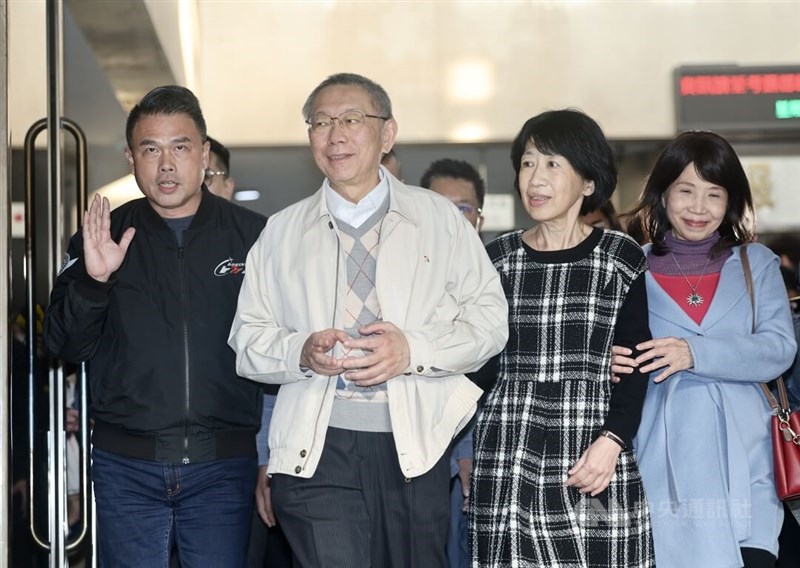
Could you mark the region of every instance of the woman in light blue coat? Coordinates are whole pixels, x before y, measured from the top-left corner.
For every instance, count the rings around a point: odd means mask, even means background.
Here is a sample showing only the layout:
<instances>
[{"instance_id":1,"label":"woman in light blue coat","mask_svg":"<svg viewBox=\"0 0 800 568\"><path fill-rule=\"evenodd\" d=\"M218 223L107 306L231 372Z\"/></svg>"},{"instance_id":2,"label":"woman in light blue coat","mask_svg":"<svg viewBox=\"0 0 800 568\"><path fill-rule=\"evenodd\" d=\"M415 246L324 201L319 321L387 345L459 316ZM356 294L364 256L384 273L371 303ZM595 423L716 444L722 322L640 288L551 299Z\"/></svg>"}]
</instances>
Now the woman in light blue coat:
<instances>
[{"instance_id":1,"label":"woman in light blue coat","mask_svg":"<svg viewBox=\"0 0 800 568\"><path fill-rule=\"evenodd\" d=\"M642 226L651 243L645 246L649 267L646 278L651 333L654 339L638 345L636 352L616 346L612 369L619 376L636 366L651 376L635 446L652 518L657 567L662 568L765 568L774 566L783 512L774 488L770 426L770 410L758 384L778 377L793 361L796 347L791 317L777 257L763 245L753 244L748 220L754 218L749 184L735 152L724 139L710 132L686 132L672 141L658 159L630 221ZM747 291L741 256L743 247L750 261L755 295L755 315Z\"/></svg>"}]
</instances>

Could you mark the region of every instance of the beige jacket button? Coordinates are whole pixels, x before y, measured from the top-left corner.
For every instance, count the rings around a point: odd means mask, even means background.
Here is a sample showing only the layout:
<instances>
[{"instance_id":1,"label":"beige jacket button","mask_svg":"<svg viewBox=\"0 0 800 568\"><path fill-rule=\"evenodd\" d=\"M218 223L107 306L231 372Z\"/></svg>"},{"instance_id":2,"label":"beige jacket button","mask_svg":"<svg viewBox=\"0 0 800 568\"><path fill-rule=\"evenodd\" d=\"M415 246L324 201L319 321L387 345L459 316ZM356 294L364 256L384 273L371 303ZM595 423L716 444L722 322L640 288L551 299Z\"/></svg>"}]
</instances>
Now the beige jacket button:
<instances>
[{"instance_id":1,"label":"beige jacket button","mask_svg":"<svg viewBox=\"0 0 800 568\"><path fill-rule=\"evenodd\" d=\"M420 365L416 367L416 371L419 373L422 373L424 371L424 367Z\"/></svg>"},{"instance_id":2,"label":"beige jacket button","mask_svg":"<svg viewBox=\"0 0 800 568\"><path fill-rule=\"evenodd\" d=\"M302 471L302 467L301 466L297 466L295 469L295 473L298 474Z\"/></svg>"},{"instance_id":3,"label":"beige jacket button","mask_svg":"<svg viewBox=\"0 0 800 568\"><path fill-rule=\"evenodd\" d=\"M300 453L300 457L305 458L307 454L307 452L304 448Z\"/></svg>"}]
</instances>

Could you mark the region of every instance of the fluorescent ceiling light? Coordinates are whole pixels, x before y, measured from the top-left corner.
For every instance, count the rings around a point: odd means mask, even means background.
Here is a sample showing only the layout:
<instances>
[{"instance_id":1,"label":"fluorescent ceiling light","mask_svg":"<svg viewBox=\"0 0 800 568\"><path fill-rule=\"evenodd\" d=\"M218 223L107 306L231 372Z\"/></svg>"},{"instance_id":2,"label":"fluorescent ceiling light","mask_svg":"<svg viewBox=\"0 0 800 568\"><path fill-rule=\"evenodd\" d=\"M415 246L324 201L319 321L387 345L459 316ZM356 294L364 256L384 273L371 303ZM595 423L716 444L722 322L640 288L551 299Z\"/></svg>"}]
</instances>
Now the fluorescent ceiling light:
<instances>
[{"instance_id":1,"label":"fluorescent ceiling light","mask_svg":"<svg viewBox=\"0 0 800 568\"><path fill-rule=\"evenodd\" d=\"M243 190L241 191L236 191L233 195L233 199L236 201L254 201L260 199L260 191L256 190Z\"/></svg>"},{"instance_id":2,"label":"fluorescent ceiling light","mask_svg":"<svg viewBox=\"0 0 800 568\"><path fill-rule=\"evenodd\" d=\"M129 201L142 197L143 195L137 184L133 175L129 174L100 188L91 194L87 205L91 204L94 195L98 193L103 197L109 198L111 210Z\"/></svg>"},{"instance_id":3,"label":"fluorescent ceiling light","mask_svg":"<svg viewBox=\"0 0 800 568\"><path fill-rule=\"evenodd\" d=\"M494 96L495 86L493 67L489 62L481 59L458 62L450 66L447 77L447 95L449 100L453 102L479 103L488 101Z\"/></svg>"},{"instance_id":4,"label":"fluorescent ceiling light","mask_svg":"<svg viewBox=\"0 0 800 568\"><path fill-rule=\"evenodd\" d=\"M470 142L485 141L488 137L488 130L484 125L476 123L463 123L451 131L449 137L452 140L459 142Z\"/></svg>"}]
</instances>

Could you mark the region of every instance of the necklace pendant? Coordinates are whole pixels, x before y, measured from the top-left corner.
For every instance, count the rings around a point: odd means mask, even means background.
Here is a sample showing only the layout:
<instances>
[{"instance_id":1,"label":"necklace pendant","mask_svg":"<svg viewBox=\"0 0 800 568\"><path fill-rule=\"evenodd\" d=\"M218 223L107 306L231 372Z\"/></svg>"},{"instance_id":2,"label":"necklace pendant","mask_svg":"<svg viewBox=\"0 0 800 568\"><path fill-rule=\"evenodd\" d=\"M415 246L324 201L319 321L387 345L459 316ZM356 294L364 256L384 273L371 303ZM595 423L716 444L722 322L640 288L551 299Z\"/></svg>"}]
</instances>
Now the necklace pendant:
<instances>
[{"instance_id":1,"label":"necklace pendant","mask_svg":"<svg viewBox=\"0 0 800 568\"><path fill-rule=\"evenodd\" d=\"M693 307L697 307L703 304L704 299L702 295L701 295L696 292L692 292L691 294L687 296L686 301L689 306Z\"/></svg>"}]
</instances>

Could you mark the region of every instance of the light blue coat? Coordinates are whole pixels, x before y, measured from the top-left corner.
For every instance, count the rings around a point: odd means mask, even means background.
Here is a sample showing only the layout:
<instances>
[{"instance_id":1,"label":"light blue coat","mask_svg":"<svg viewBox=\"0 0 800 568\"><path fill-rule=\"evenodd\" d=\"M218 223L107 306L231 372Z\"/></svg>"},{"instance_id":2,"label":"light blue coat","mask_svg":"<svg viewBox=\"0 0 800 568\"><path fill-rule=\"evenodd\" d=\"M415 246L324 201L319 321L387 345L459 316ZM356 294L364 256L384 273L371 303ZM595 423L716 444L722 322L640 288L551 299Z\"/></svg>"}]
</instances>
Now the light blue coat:
<instances>
[{"instance_id":1,"label":"light blue coat","mask_svg":"<svg viewBox=\"0 0 800 568\"><path fill-rule=\"evenodd\" d=\"M747 248L753 276L756 301L756 333L751 335L752 311L737 246L722 268L718 287L702 324L696 324L657 283L649 271L646 276L651 330L654 338L681 337L688 341L694 361L694 368L673 375L659 384L650 383L635 444L651 514L658 568L741 568L740 547L756 547L776 554L783 513L774 489L770 426L770 410L758 383L776 378L792 363L796 350L792 320L777 257L763 245L751 244Z\"/></svg>"}]
</instances>

